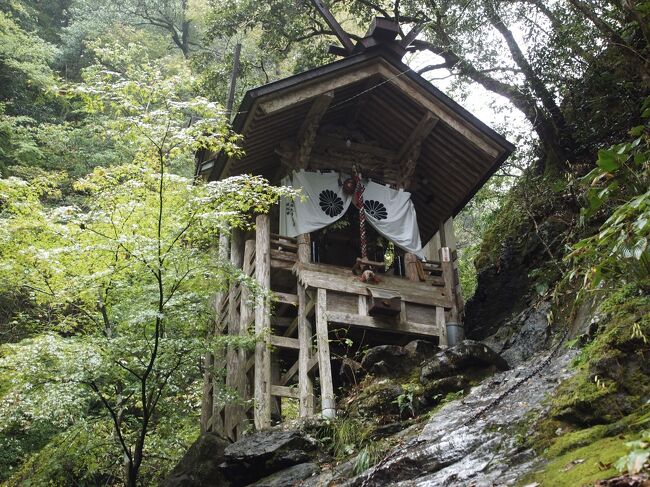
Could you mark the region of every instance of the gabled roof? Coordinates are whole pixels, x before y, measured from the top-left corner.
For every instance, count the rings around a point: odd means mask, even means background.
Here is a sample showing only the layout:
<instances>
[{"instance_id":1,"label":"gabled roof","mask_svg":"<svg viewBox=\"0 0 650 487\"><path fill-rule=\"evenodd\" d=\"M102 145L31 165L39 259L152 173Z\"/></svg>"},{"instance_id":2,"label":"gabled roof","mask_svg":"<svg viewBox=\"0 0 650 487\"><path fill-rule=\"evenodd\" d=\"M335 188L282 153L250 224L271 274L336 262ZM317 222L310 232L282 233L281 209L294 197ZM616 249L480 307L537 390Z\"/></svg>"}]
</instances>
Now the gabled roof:
<instances>
[{"instance_id":1,"label":"gabled roof","mask_svg":"<svg viewBox=\"0 0 650 487\"><path fill-rule=\"evenodd\" d=\"M234 130L243 135L244 158L230 159L224 154L197 164L197 175L216 180L239 174L249 173L262 175L277 184L280 173L280 159L275 150L281 141L296 136L314 100L325 93L333 92L334 96L321 121L321 125L345 125L354 117L358 129L380 144L381 148L398 151L423 118L431 112L439 121L423 141L415 169L413 195L423 242L428 241L438 229L439 223L457 214L513 151L514 146L404 64L394 52L382 44L343 59L248 91L244 97L233 123Z\"/></svg>"}]
</instances>

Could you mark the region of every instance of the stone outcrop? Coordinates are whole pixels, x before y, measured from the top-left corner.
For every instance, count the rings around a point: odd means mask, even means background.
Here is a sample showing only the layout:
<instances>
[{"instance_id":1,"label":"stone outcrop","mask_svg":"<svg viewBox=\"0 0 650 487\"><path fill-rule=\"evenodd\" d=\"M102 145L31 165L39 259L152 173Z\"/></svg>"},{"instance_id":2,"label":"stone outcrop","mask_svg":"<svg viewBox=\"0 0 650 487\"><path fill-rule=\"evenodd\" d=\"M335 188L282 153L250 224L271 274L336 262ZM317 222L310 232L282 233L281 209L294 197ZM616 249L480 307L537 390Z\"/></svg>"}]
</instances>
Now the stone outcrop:
<instances>
[{"instance_id":1,"label":"stone outcrop","mask_svg":"<svg viewBox=\"0 0 650 487\"><path fill-rule=\"evenodd\" d=\"M470 340L466 340L455 346L439 352L423 366L420 375L420 382L425 385L435 380L460 375L468 372L475 371L482 372L491 367L503 371L509 368L507 362L489 347L482 343Z\"/></svg>"},{"instance_id":2,"label":"stone outcrop","mask_svg":"<svg viewBox=\"0 0 650 487\"><path fill-rule=\"evenodd\" d=\"M180 461L161 485L161 487L226 487L231 484L226 478L220 466L224 459L224 452L230 442L214 433L205 433L191 446Z\"/></svg>"},{"instance_id":3,"label":"stone outcrop","mask_svg":"<svg viewBox=\"0 0 650 487\"><path fill-rule=\"evenodd\" d=\"M270 430L249 435L232 444L215 433L204 433L191 447L179 463L161 485L165 487L241 487L249 485L260 487L287 487L295 485L319 471L316 461L319 455L317 442L299 430Z\"/></svg>"},{"instance_id":4,"label":"stone outcrop","mask_svg":"<svg viewBox=\"0 0 650 487\"><path fill-rule=\"evenodd\" d=\"M430 342L423 340L414 340L404 346L392 345L384 345L373 347L367 351L361 363L362 369L376 377L397 377L407 375L423 361L433 356L439 349L437 346Z\"/></svg>"},{"instance_id":5,"label":"stone outcrop","mask_svg":"<svg viewBox=\"0 0 650 487\"><path fill-rule=\"evenodd\" d=\"M244 486L284 469L300 464L307 463L316 457L317 445L312 439L297 431L278 431L259 432L246 436L237 442L226 447L224 454L224 462L219 466L233 486Z\"/></svg>"}]
</instances>

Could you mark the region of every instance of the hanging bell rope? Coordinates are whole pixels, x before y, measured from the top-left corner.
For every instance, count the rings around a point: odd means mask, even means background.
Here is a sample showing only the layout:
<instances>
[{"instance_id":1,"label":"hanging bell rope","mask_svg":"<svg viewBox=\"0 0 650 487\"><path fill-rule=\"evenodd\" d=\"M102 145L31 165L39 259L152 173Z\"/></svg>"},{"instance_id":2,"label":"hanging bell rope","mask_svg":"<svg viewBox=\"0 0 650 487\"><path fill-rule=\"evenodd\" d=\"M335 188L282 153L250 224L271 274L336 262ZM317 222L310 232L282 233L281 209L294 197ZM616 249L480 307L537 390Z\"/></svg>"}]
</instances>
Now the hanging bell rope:
<instances>
[{"instance_id":1,"label":"hanging bell rope","mask_svg":"<svg viewBox=\"0 0 650 487\"><path fill-rule=\"evenodd\" d=\"M366 226L366 217L364 207L363 193L365 189L361 181L361 174L353 166L355 184L354 201L355 206L358 208L359 212L360 245L361 249L361 258L365 260L367 259L367 249Z\"/></svg>"}]
</instances>

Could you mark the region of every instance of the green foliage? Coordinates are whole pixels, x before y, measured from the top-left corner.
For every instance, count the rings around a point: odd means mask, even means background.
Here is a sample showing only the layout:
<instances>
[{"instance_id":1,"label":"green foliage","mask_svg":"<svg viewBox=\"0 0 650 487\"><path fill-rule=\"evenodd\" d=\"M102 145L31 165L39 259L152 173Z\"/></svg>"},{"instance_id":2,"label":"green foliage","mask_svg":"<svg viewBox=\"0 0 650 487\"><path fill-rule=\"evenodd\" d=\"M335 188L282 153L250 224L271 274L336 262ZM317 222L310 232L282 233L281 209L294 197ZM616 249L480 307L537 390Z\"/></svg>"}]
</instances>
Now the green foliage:
<instances>
[{"instance_id":1,"label":"green foliage","mask_svg":"<svg viewBox=\"0 0 650 487\"><path fill-rule=\"evenodd\" d=\"M195 150L238 152L218 105L190 94L191 78L184 73L163 75L162 68L144 57L139 49L118 47L97 50L115 69L96 64L86 72L87 83L75 87L74 93L83 103L83 112L108 134L130 148L119 164L97 168L74 183L75 203L67 206L44 204L48 198L53 202L60 198L60 177L33 174L29 181L14 177L0 180L0 274L1 292L19 288L44 316L32 316L39 321L40 336L3 347L0 367L13 372L4 377L0 429L6 436L54 434L52 442L27 462L14 482L21 484L30 476L56 483L93 483L100 479L119 479L133 486L142 471L150 479L165 473L153 451L176 458L196 431L196 409L200 401L201 372L195 367L207 349L222 354L223 344L204 341L211 318L209 295L236 279L250 286L250 278L234 271L214 254L213 242L230 227L249 227L253 214L267 211L282 196L294 196L293 190L272 187L260 177L243 176L204 185L177 174L191 164ZM79 442L73 454L57 446L56 440L75 433ZM195 422L183 439L173 425L183 416ZM17 453L7 461L14 467L27 458ZM79 418L87 423L86 429L76 430ZM124 457L129 478L124 478ZM253 287L253 300L260 293Z\"/></svg>"},{"instance_id":2,"label":"green foliage","mask_svg":"<svg viewBox=\"0 0 650 487\"><path fill-rule=\"evenodd\" d=\"M605 213L608 217L595 234L576 243L569 257L574 263L574 274L584 274L584 282L592 287L597 287L603 279L633 279L642 280L650 276L650 249L648 242L650 234L650 160L650 96L643 103L643 117L649 120L645 125L635 127L630 132L633 138L631 142L622 143L599 151L596 167L582 179L587 188L585 196L586 204L581 213L583 219L598 217Z\"/></svg>"},{"instance_id":3,"label":"green foliage","mask_svg":"<svg viewBox=\"0 0 650 487\"><path fill-rule=\"evenodd\" d=\"M55 81L55 75L49 65L56 52L54 46L47 43L37 36L22 29L10 15L0 11L0 87L0 100L14 99L18 98L12 105L13 111L18 112L27 108L20 105L17 101L25 101L26 93L34 94L34 90L41 90L51 88Z\"/></svg>"},{"instance_id":4,"label":"green foliage","mask_svg":"<svg viewBox=\"0 0 650 487\"><path fill-rule=\"evenodd\" d=\"M374 466L389 449L389 445L384 441L379 440L373 434L376 428L372 423L359 418L351 417L339 417L333 420L327 420L320 428L318 434L319 441L324 444L330 453L338 460L345 460L354 456L353 472L357 475Z\"/></svg>"},{"instance_id":5,"label":"green foliage","mask_svg":"<svg viewBox=\"0 0 650 487\"><path fill-rule=\"evenodd\" d=\"M318 439L325 444L335 458L340 459L348 458L370 443L375 426L369 422L359 418L353 417L340 417L335 419L325 421L319 431Z\"/></svg>"}]
</instances>

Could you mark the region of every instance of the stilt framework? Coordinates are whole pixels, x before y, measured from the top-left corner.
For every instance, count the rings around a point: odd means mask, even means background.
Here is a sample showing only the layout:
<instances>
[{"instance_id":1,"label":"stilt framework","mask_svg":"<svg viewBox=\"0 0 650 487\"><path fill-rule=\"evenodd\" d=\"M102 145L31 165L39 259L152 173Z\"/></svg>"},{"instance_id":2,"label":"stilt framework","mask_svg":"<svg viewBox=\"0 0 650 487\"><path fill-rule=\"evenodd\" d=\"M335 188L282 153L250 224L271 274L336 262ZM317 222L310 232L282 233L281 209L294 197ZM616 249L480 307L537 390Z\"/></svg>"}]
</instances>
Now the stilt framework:
<instances>
[{"instance_id":1,"label":"stilt framework","mask_svg":"<svg viewBox=\"0 0 650 487\"><path fill-rule=\"evenodd\" d=\"M311 262L310 236L305 234L292 238L271 234L269 215L256 216L255 233L248 238L242 231L233 231L229 238L221 237L219 243L220 258L229 259L232 266L239 268L265 292L252 296L250 288L234 281L227 290L214 296L214 334L256 338L254 352L237 346L234 339L225 349L206 356L201 424L202 431L214 431L235 441L249 431L264 429L281 420L284 397L296 403L300 418L318 414L328 418L336 417L336 400L330 348L333 327L359 328L374 336L425 338L447 346L446 322L460 323L463 307L450 222L441 223L439 232L426 249L428 256L438 253L438 259L421 262L408 256L406 278L383 275L380 284L374 285L362 282L350 269ZM389 299L399 299L399 312L394 316L373 313L373 308Z\"/></svg>"}]
</instances>

